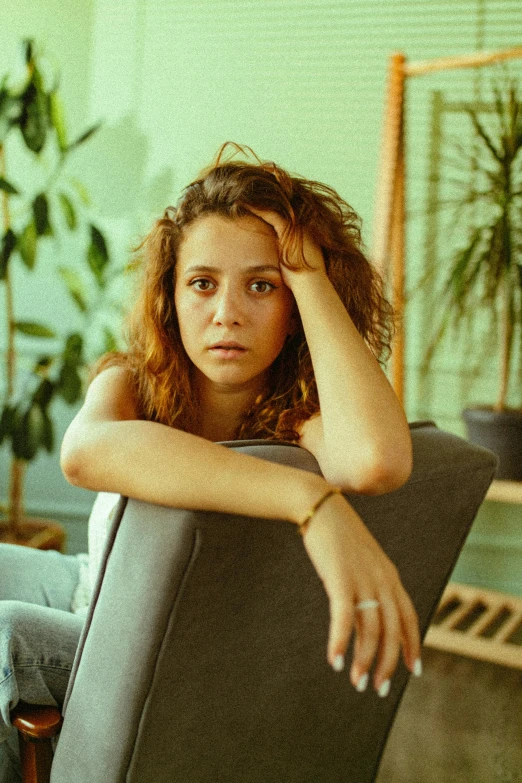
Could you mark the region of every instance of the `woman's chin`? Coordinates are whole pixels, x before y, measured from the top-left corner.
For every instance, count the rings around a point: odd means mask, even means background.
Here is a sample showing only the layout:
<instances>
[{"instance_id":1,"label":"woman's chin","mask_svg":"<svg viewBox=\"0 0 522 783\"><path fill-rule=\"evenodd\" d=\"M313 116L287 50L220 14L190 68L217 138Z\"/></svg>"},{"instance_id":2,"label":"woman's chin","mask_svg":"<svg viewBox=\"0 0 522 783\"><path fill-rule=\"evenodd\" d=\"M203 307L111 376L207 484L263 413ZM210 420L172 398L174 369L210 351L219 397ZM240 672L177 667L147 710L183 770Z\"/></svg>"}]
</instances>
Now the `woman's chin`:
<instances>
[{"instance_id":1,"label":"woman's chin","mask_svg":"<svg viewBox=\"0 0 522 783\"><path fill-rule=\"evenodd\" d=\"M235 367L230 366L204 371L200 370L200 382L211 385L224 391L231 391L244 389L252 387L259 388L264 386L267 372L266 370L259 372L246 371L245 368Z\"/></svg>"}]
</instances>

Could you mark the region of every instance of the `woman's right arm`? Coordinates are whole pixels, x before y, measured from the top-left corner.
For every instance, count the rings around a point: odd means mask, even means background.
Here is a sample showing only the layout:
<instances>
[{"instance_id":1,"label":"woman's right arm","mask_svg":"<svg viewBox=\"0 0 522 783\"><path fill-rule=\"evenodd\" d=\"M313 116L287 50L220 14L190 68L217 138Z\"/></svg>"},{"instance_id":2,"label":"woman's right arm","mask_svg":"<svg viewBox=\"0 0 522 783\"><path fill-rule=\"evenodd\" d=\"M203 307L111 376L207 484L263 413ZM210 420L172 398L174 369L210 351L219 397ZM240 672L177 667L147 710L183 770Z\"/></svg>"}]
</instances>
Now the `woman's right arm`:
<instances>
[{"instance_id":1,"label":"woman's right arm","mask_svg":"<svg viewBox=\"0 0 522 783\"><path fill-rule=\"evenodd\" d=\"M113 492L166 506L213 511L223 511L241 515L285 519L297 523L328 486L320 476L294 468L275 464L248 455L244 455L200 437L158 423L139 420L127 371L120 367L111 367L99 374L90 386L83 406L67 430L62 444L61 467L69 483L96 491Z\"/></svg>"},{"instance_id":2,"label":"woman's right arm","mask_svg":"<svg viewBox=\"0 0 522 783\"><path fill-rule=\"evenodd\" d=\"M84 405L67 430L62 444L61 463L64 475L73 484L97 491L113 492L167 506L300 522L329 488L327 482L316 474L242 454L194 435L157 423L139 420L129 375L124 368L112 367L103 371L90 385ZM317 511L306 530L304 544L330 599L330 627L327 657L333 667L344 656L354 627L357 635L354 659L349 676L356 686L368 671L377 654L377 664L374 674L374 687L379 691L395 670L401 645L408 668L413 669L421 651L416 613L393 565L354 510L342 496L338 495L327 500ZM381 609L356 613L356 602L369 598L379 600Z\"/></svg>"}]
</instances>

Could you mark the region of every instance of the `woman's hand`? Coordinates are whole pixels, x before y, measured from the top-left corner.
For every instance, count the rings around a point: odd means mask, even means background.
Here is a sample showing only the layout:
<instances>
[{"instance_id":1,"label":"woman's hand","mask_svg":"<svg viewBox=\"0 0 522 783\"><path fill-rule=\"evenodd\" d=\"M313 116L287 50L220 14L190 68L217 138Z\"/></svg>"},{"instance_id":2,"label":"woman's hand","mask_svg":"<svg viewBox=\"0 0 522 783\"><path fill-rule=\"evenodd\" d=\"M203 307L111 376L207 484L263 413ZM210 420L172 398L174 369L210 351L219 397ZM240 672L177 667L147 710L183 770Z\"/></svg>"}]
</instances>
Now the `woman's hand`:
<instances>
[{"instance_id":1,"label":"woman's hand","mask_svg":"<svg viewBox=\"0 0 522 783\"><path fill-rule=\"evenodd\" d=\"M325 476L333 465L336 472L329 480L354 491L377 492L388 491L403 483L410 471L401 471L398 482L393 471L400 462L396 455L405 453L404 462L408 468L411 442L404 415L384 375L356 329L328 279L321 249L305 231L303 238L303 253L308 266L304 266L300 257L287 259L296 269L280 264L283 281L294 294L310 349L321 402L321 413L307 433L306 448L316 456ZM330 604L330 625L327 656L330 665L341 670L353 630L356 635L350 677L352 683L360 692L367 687L371 666L376 662L373 677L374 687L381 696L388 694L391 677L396 668L401 648L406 665L414 674L420 674L420 636L416 612L395 567L354 510L341 495L336 495L325 502L313 516L303 537L306 550L326 590ZM280 243L288 223L275 211L251 209L250 211L273 228ZM384 454L383 463L372 464L373 453ZM371 601L370 607L357 609L357 604ZM368 464L361 458L370 453Z\"/></svg>"},{"instance_id":2,"label":"woman's hand","mask_svg":"<svg viewBox=\"0 0 522 783\"><path fill-rule=\"evenodd\" d=\"M326 271L323 254L320 248L313 240L309 234L305 232L303 236L303 254L308 266L304 266L301 259L289 259L291 263L297 265L298 269L290 269L282 264L280 264L281 273L284 283L292 290L297 283L303 280L303 276L310 272L322 274L326 277ZM249 208L250 212L261 219L273 228L280 243L288 222L280 215L274 211Z\"/></svg>"},{"instance_id":3,"label":"woman's hand","mask_svg":"<svg viewBox=\"0 0 522 783\"><path fill-rule=\"evenodd\" d=\"M397 570L354 510L341 495L334 495L321 505L313 516L304 533L304 543L308 554L326 590L330 605L330 626L327 658L332 667L340 672L344 666L344 659L353 629L356 634L353 660L350 672L351 682L358 691L365 690L373 661L377 657L373 680L374 687L380 696L386 696L389 690L391 677L396 668L401 646L406 665L416 676L421 674L420 651L420 638L417 615L412 603L401 583ZM360 601L378 601L378 607L356 609Z\"/></svg>"}]
</instances>

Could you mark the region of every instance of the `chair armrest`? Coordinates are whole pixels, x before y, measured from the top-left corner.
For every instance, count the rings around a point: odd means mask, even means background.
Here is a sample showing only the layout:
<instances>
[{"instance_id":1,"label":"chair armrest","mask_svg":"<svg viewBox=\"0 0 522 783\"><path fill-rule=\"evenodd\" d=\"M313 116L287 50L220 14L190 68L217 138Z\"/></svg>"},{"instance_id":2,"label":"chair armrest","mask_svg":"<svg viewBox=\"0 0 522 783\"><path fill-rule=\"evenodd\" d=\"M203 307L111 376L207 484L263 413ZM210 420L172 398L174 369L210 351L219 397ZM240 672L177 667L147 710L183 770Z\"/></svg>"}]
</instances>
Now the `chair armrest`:
<instances>
[{"instance_id":1,"label":"chair armrest","mask_svg":"<svg viewBox=\"0 0 522 783\"><path fill-rule=\"evenodd\" d=\"M47 739L56 736L60 731L63 720L59 710L55 707L51 706L45 706L33 705L20 702L11 714L12 723L26 739L35 740Z\"/></svg>"}]
</instances>

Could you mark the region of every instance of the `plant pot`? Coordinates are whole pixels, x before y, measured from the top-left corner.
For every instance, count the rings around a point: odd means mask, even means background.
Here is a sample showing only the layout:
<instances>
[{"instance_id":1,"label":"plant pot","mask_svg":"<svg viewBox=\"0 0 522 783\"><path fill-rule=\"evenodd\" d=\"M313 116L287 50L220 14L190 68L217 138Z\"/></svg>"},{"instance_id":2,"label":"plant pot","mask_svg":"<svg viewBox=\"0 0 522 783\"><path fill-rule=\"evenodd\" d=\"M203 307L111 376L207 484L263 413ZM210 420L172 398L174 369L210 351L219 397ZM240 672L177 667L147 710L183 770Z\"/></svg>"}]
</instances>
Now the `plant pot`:
<instances>
[{"instance_id":1,"label":"plant pot","mask_svg":"<svg viewBox=\"0 0 522 783\"><path fill-rule=\"evenodd\" d=\"M496 454L500 460L496 475L496 479L522 481L522 410L516 409L497 411L487 407L467 408L461 413L467 426L468 438L471 442L489 449Z\"/></svg>"},{"instance_id":2,"label":"plant pot","mask_svg":"<svg viewBox=\"0 0 522 783\"><path fill-rule=\"evenodd\" d=\"M20 525L14 528L6 522L0 522L0 543L16 544L44 550L56 550L63 553L65 550L65 530L61 525L54 521L46 519L34 518L24 518Z\"/></svg>"}]
</instances>

